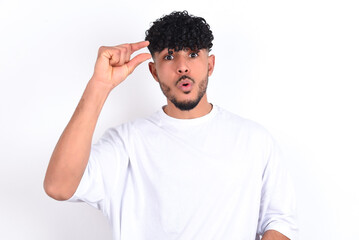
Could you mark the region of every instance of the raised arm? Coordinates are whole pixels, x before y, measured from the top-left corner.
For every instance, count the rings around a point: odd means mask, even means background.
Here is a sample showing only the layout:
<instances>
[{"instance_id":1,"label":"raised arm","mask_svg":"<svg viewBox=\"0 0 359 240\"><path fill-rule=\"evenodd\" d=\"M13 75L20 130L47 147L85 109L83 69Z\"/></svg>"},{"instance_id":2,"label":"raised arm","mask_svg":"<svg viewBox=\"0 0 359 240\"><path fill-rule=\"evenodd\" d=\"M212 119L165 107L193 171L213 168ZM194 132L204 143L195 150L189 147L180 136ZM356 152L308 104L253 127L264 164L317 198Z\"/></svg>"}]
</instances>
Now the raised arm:
<instances>
[{"instance_id":1,"label":"raised arm","mask_svg":"<svg viewBox=\"0 0 359 240\"><path fill-rule=\"evenodd\" d=\"M119 45L112 47L100 47L93 75L88 83L80 101L71 119L62 134L54 150L49 163L44 182L44 188L47 194L51 197L58 200L67 200L74 194L79 184L89 159L92 139L96 124L101 111L107 97L113 88L114 88L127 78L128 75L132 73L137 66L146 60L151 58L151 55L147 53L141 53L131 59L131 55L136 51L147 46L150 42L145 41L136 43Z\"/></svg>"}]
</instances>

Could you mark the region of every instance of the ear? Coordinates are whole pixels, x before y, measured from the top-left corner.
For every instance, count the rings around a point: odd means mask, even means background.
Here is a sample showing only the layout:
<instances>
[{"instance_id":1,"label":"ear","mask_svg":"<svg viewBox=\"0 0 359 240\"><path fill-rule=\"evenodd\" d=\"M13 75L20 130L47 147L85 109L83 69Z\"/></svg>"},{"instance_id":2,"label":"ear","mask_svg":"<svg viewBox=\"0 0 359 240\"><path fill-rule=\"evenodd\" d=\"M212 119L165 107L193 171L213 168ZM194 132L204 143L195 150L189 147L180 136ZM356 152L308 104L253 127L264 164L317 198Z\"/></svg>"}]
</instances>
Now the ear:
<instances>
[{"instance_id":1,"label":"ear","mask_svg":"<svg viewBox=\"0 0 359 240\"><path fill-rule=\"evenodd\" d=\"M154 79L158 82L158 79L156 67L154 62L149 62L149 69Z\"/></svg>"},{"instance_id":2,"label":"ear","mask_svg":"<svg viewBox=\"0 0 359 240\"><path fill-rule=\"evenodd\" d=\"M215 63L215 57L214 55L210 55L208 58L208 76L211 76L213 72Z\"/></svg>"}]
</instances>

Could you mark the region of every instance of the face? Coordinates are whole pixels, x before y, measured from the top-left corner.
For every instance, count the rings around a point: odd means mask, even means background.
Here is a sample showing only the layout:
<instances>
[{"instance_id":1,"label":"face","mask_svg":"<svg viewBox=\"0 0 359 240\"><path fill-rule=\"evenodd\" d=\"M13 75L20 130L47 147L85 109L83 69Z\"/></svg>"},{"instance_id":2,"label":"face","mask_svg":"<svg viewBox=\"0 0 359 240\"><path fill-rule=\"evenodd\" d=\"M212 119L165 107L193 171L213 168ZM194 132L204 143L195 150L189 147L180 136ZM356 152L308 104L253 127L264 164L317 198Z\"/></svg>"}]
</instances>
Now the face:
<instances>
[{"instance_id":1,"label":"face","mask_svg":"<svg viewBox=\"0 0 359 240\"><path fill-rule=\"evenodd\" d=\"M209 56L207 49L202 49L198 51L187 50L183 50L176 52L169 49L165 49L162 51L153 55L154 62L149 64L150 70L155 80L159 82L162 91L167 98L169 102L182 111L187 111L196 107L206 93L208 81L208 77L212 74L214 65L214 55Z\"/></svg>"}]
</instances>

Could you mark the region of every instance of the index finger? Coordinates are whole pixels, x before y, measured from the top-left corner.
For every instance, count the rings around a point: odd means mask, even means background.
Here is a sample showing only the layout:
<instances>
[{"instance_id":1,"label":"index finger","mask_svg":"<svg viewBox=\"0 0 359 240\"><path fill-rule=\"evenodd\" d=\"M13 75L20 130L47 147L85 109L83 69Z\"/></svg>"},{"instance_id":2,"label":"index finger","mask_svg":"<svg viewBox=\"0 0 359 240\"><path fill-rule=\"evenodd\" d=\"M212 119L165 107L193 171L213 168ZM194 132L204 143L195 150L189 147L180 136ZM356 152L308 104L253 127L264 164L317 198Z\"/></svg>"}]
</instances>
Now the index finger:
<instances>
[{"instance_id":1,"label":"index finger","mask_svg":"<svg viewBox=\"0 0 359 240\"><path fill-rule=\"evenodd\" d=\"M149 41L143 41L139 42L130 44L131 48L131 51L132 53L142 48L146 47L150 44Z\"/></svg>"}]
</instances>

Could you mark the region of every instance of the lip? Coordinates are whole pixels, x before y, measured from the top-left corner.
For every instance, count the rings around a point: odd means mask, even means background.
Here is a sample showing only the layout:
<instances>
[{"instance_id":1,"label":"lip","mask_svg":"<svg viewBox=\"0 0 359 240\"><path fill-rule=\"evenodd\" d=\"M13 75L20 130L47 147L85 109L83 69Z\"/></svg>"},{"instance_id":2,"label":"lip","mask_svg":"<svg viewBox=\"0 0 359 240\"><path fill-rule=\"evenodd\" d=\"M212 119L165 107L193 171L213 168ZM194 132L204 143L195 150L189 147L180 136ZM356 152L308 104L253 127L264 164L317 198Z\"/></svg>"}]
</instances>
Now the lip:
<instances>
[{"instance_id":1,"label":"lip","mask_svg":"<svg viewBox=\"0 0 359 240\"><path fill-rule=\"evenodd\" d=\"M180 80L177 84L177 88L184 92L184 93L188 93L192 90L193 86L193 81L188 78L184 78L186 79Z\"/></svg>"}]
</instances>

